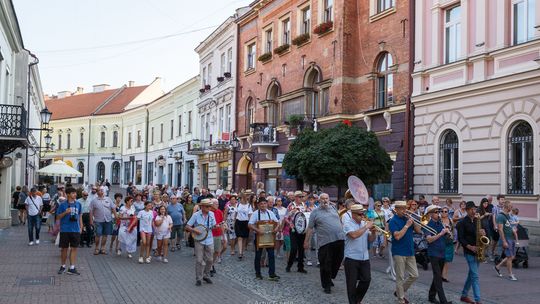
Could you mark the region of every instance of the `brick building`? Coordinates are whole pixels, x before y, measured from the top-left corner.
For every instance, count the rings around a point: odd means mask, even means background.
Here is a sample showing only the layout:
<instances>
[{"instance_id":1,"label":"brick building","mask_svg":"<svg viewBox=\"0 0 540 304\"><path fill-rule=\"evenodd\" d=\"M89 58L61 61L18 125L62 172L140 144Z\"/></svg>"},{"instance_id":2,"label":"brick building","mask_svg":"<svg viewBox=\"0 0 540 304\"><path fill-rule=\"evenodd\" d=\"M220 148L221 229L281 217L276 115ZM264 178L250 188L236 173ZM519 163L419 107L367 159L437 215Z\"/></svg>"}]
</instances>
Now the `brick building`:
<instances>
[{"instance_id":1,"label":"brick building","mask_svg":"<svg viewBox=\"0 0 540 304\"><path fill-rule=\"evenodd\" d=\"M391 180L383 181L373 187L376 198L385 195L400 197L404 194L405 140L406 103L409 96L409 1L378 0L362 1L335 1L327 0L295 1L276 0L252 2L249 11L238 20L239 42L238 51L237 118L236 135L239 141L237 156L235 180L237 189L255 186L260 181L267 190L303 188L302 181L289 177L281 168L281 160L298 131L305 127L322 128L334 125L345 119L351 120L357 126L376 132L382 145L395 162Z\"/></svg>"}]
</instances>

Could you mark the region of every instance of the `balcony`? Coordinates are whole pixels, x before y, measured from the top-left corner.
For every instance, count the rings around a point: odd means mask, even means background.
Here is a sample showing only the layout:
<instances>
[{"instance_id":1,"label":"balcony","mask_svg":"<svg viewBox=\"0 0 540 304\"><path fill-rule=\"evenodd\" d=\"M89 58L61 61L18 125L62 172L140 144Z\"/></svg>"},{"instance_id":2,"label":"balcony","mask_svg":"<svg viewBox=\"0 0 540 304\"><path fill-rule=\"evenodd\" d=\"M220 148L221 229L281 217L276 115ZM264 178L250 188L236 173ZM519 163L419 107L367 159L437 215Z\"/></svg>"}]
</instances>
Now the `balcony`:
<instances>
[{"instance_id":1,"label":"balcony","mask_svg":"<svg viewBox=\"0 0 540 304\"><path fill-rule=\"evenodd\" d=\"M279 142L277 140L277 129L270 124L264 123L252 123L251 126L253 134L252 146L259 147L270 147L279 146Z\"/></svg>"},{"instance_id":2,"label":"balcony","mask_svg":"<svg viewBox=\"0 0 540 304\"><path fill-rule=\"evenodd\" d=\"M27 113L23 106L0 104L0 157L3 155L11 152L17 148L26 146L28 141L27 138L28 132L26 123Z\"/></svg>"},{"instance_id":3,"label":"balcony","mask_svg":"<svg viewBox=\"0 0 540 304\"><path fill-rule=\"evenodd\" d=\"M200 155L204 154L207 149L208 142L203 140L196 139L188 142L188 149L187 154L194 155Z\"/></svg>"}]
</instances>

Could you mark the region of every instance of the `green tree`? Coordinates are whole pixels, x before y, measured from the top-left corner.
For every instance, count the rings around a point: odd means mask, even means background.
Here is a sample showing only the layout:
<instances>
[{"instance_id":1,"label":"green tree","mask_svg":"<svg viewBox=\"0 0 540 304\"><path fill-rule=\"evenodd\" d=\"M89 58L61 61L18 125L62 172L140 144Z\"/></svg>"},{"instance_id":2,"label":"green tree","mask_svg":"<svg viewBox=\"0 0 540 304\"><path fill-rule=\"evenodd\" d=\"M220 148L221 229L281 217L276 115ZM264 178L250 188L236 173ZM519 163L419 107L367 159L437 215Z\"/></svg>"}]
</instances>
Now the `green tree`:
<instances>
[{"instance_id":1,"label":"green tree","mask_svg":"<svg viewBox=\"0 0 540 304\"><path fill-rule=\"evenodd\" d=\"M283 161L283 167L287 173L302 179L309 184L321 186L336 186L340 188L347 185L347 180L350 175L358 176L366 185L372 185L382 179L386 179L391 174L392 162L385 150L381 147L375 134L360 128L351 126L345 123L341 123L334 127L320 130L318 133L308 129L301 132L292 143Z\"/></svg>"}]
</instances>

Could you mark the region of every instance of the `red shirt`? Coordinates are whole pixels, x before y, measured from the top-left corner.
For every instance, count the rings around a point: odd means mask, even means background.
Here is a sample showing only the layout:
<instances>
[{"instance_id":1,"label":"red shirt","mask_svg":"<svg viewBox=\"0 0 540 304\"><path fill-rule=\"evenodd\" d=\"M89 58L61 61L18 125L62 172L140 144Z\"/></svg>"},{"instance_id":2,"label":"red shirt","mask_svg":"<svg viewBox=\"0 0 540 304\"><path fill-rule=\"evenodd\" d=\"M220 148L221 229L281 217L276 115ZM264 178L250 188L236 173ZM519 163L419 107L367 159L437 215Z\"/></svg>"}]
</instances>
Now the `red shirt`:
<instances>
[{"instance_id":1,"label":"red shirt","mask_svg":"<svg viewBox=\"0 0 540 304\"><path fill-rule=\"evenodd\" d=\"M214 213L215 218L216 222L219 227L214 228L212 229L212 233L213 237L215 237L222 236L223 232L221 226L221 225L223 221L223 213L221 210L217 209L213 211Z\"/></svg>"}]
</instances>

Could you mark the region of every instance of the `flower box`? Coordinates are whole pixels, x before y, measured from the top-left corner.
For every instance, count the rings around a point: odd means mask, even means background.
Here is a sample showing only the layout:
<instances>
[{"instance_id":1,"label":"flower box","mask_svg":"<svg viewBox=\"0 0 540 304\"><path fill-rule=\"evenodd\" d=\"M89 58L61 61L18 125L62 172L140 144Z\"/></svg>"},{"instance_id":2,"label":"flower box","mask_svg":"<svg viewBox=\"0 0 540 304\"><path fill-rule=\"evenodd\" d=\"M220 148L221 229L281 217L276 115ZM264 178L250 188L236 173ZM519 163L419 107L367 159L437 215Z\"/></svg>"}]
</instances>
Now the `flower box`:
<instances>
[{"instance_id":1,"label":"flower box","mask_svg":"<svg viewBox=\"0 0 540 304\"><path fill-rule=\"evenodd\" d=\"M211 85L207 84L205 86L205 90L210 90L211 89Z\"/></svg>"},{"instance_id":2,"label":"flower box","mask_svg":"<svg viewBox=\"0 0 540 304\"><path fill-rule=\"evenodd\" d=\"M300 35L293 39L292 42L293 45L299 46L305 43L310 40L310 35L309 33L305 33L305 34Z\"/></svg>"},{"instance_id":3,"label":"flower box","mask_svg":"<svg viewBox=\"0 0 540 304\"><path fill-rule=\"evenodd\" d=\"M224 77L220 76L221 77L217 77L217 81L220 82L224 81Z\"/></svg>"},{"instance_id":4,"label":"flower box","mask_svg":"<svg viewBox=\"0 0 540 304\"><path fill-rule=\"evenodd\" d=\"M258 57L258 61L265 62L271 59L272 57L272 53L270 52L268 52L263 54Z\"/></svg>"},{"instance_id":5,"label":"flower box","mask_svg":"<svg viewBox=\"0 0 540 304\"><path fill-rule=\"evenodd\" d=\"M328 21L320 24L315 27L314 32L315 33L319 35L325 34L326 33L330 31L333 27L333 21Z\"/></svg>"},{"instance_id":6,"label":"flower box","mask_svg":"<svg viewBox=\"0 0 540 304\"><path fill-rule=\"evenodd\" d=\"M231 73L229 72L225 72L224 75L224 77L229 78L231 77Z\"/></svg>"},{"instance_id":7,"label":"flower box","mask_svg":"<svg viewBox=\"0 0 540 304\"><path fill-rule=\"evenodd\" d=\"M279 55L280 54L281 54L289 50L290 46L289 44L284 44L274 49L274 53Z\"/></svg>"},{"instance_id":8,"label":"flower box","mask_svg":"<svg viewBox=\"0 0 540 304\"><path fill-rule=\"evenodd\" d=\"M205 88L201 88L199 91L201 93L203 93L207 90Z\"/></svg>"}]
</instances>

